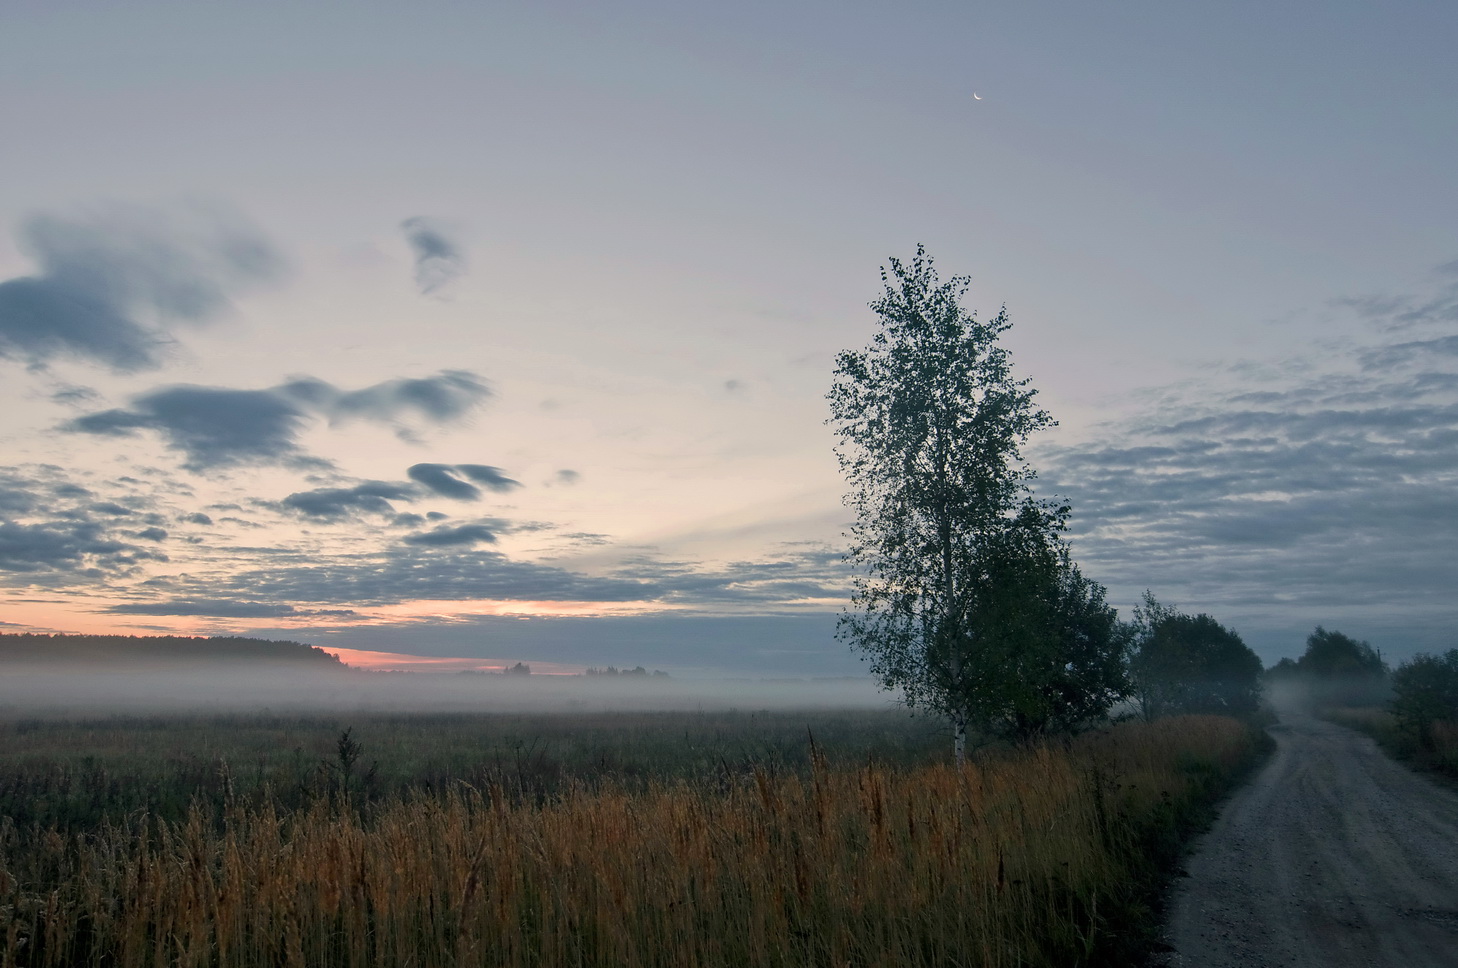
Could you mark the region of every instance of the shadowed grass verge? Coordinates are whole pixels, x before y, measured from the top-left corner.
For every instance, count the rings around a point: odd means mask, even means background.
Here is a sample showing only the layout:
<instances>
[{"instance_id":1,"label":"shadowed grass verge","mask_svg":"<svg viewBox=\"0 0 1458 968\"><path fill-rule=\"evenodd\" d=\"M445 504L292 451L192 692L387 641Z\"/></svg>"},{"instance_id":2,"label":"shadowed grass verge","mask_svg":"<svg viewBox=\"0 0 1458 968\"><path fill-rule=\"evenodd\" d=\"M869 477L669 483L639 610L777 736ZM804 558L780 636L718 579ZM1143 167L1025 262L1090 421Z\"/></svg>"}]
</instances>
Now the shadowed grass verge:
<instances>
[{"instance_id":1,"label":"shadowed grass verge","mask_svg":"<svg viewBox=\"0 0 1458 968\"><path fill-rule=\"evenodd\" d=\"M967 768L832 765L818 759L807 774L759 770L718 780L668 779L633 785L572 783L540 802L461 785L442 793L393 796L363 813L325 800L288 812L254 800L229 807L220 827L200 809L185 819L163 820L140 812L84 834L0 828L0 965L416 966L1049 965L1129 964L1148 946L1157 887L1189 833L1262 749L1261 733L1228 718L1182 717L1149 724L1127 723L1069 742L990 754Z\"/></svg>"},{"instance_id":2,"label":"shadowed grass verge","mask_svg":"<svg viewBox=\"0 0 1458 968\"><path fill-rule=\"evenodd\" d=\"M1389 710L1379 707L1331 707L1318 711L1322 718L1369 735L1392 757L1419 769L1437 774L1451 781L1458 781L1458 723L1436 722L1431 727L1432 749L1424 749L1415 731L1404 729L1399 719Z\"/></svg>"}]
</instances>

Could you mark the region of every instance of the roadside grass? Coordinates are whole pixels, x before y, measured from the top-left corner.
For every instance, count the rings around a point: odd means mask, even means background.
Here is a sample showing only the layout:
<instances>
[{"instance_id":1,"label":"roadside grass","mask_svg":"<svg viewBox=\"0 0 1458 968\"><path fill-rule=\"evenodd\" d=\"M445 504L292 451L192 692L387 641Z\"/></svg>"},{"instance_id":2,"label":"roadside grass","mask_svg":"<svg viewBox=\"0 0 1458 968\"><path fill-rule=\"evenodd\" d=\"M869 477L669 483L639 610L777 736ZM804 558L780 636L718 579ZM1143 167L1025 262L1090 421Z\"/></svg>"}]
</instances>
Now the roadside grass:
<instances>
[{"instance_id":1,"label":"roadside grass","mask_svg":"<svg viewBox=\"0 0 1458 968\"><path fill-rule=\"evenodd\" d=\"M1398 719L1391 711L1379 706L1326 707L1318 711L1320 716L1330 721L1362 732L1370 736L1392 757L1420 769L1437 774L1449 780L1458 781L1458 723L1438 722L1433 724L1434 749L1423 750L1414 732L1403 729Z\"/></svg>"},{"instance_id":2,"label":"roadside grass","mask_svg":"<svg viewBox=\"0 0 1458 968\"><path fill-rule=\"evenodd\" d=\"M200 794L179 816L131 806L90 826L0 822L0 966L285 965L718 966L1125 965L1137 962L1152 944L1158 893L1189 835L1207 820L1213 804L1264 751L1264 733L1229 718L1189 717L1117 725L1061 743L985 750L963 770L947 764L941 735L935 753L912 751L917 741L887 740L880 756L858 745L861 714L851 714L838 741L778 748L783 721L760 733L735 720L720 739L749 743L736 770L728 754L683 756L665 771L566 770L549 785L508 788L505 768L476 785L459 777L374 793L338 784L290 807L266 779L246 796L222 782L217 803ZM654 721L651 733L707 738L714 725L684 716ZM365 759L375 753L367 730L359 729Z\"/></svg>"}]
</instances>

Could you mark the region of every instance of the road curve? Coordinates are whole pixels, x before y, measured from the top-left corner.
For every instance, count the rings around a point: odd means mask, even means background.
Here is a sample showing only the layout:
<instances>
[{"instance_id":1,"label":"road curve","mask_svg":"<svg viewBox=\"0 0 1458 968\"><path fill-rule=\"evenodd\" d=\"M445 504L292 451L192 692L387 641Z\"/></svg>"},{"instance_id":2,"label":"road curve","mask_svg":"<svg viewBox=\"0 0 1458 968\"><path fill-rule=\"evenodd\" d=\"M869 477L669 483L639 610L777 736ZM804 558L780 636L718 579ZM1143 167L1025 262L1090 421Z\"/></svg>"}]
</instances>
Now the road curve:
<instances>
[{"instance_id":1,"label":"road curve","mask_svg":"<svg viewBox=\"0 0 1458 968\"><path fill-rule=\"evenodd\" d=\"M1220 968L1385 966L1451 968L1458 965L1458 794L1391 762L1366 736L1293 711L1283 711L1280 723L1270 728L1278 749L1258 775L1226 803L1215 825L1200 841L1170 899L1165 941L1173 950L1162 961L1171 968Z\"/></svg>"}]
</instances>

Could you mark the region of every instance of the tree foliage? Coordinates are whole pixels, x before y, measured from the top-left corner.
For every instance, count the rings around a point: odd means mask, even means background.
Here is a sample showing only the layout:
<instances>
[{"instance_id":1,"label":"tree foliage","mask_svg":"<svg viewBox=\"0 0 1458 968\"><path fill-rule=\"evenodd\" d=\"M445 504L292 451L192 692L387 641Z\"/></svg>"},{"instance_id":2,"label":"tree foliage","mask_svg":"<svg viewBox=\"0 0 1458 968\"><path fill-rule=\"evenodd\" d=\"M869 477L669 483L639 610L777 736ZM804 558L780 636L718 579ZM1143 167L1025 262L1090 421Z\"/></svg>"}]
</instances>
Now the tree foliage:
<instances>
[{"instance_id":1,"label":"tree foliage","mask_svg":"<svg viewBox=\"0 0 1458 968\"><path fill-rule=\"evenodd\" d=\"M1387 668L1379 653L1367 642L1354 639L1338 631L1328 631L1319 625L1307 639L1305 652L1297 661L1297 667L1305 675L1323 679L1370 678L1380 679L1387 674Z\"/></svg>"},{"instance_id":2,"label":"tree foliage","mask_svg":"<svg viewBox=\"0 0 1458 968\"><path fill-rule=\"evenodd\" d=\"M1389 671L1379 652L1365 641L1357 640L1335 630L1328 631L1319 625L1307 639L1305 652L1295 663L1290 676L1291 681L1302 687L1311 701L1321 705L1355 705L1381 702L1387 695Z\"/></svg>"},{"instance_id":3,"label":"tree foliage","mask_svg":"<svg viewBox=\"0 0 1458 968\"><path fill-rule=\"evenodd\" d=\"M1278 686L1293 696L1318 707L1380 704L1390 696L1389 670L1380 653L1368 643L1318 625L1307 639L1304 653L1297 659L1283 658L1264 673L1264 682L1272 686Z\"/></svg>"},{"instance_id":4,"label":"tree foliage","mask_svg":"<svg viewBox=\"0 0 1458 968\"><path fill-rule=\"evenodd\" d=\"M1458 649L1451 649L1439 657L1420 653L1396 669L1391 678L1393 697L1391 707L1402 728L1413 735L1421 749L1431 752L1436 747L1433 726L1437 721L1458 721Z\"/></svg>"},{"instance_id":5,"label":"tree foliage","mask_svg":"<svg viewBox=\"0 0 1458 968\"><path fill-rule=\"evenodd\" d=\"M884 686L901 690L907 702L949 717L960 742L969 724L1021 736L1102 715L1123 690L1117 619L1103 599L1103 589L1083 577L1069 560L1060 538L1069 508L1032 495L1033 472L1020 451L1031 435L1054 424L1026 379L1017 379L999 338L1011 325L1005 309L984 322L960 305L970 283L964 276L941 282L921 246L909 266L893 258L881 274L885 293L870 305L882 323L866 350L840 353L829 398L840 466L849 486L846 502L855 514L848 557L858 568L855 591L837 634L865 653Z\"/></svg>"},{"instance_id":6,"label":"tree foliage","mask_svg":"<svg viewBox=\"0 0 1458 968\"><path fill-rule=\"evenodd\" d=\"M0 664L15 663L82 666L93 668L111 665L197 665L244 662L251 663L285 663L317 669L341 670L346 668L337 655L303 643L232 636L198 637L178 636L90 635L21 633L0 635Z\"/></svg>"},{"instance_id":7,"label":"tree foliage","mask_svg":"<svg viewBox=\"0 0 1458 968\"><path fill-rule=\"evenodd\" d=\"M1160 603L1147 591L1142 606L1136 609L1133 651L1129 662L1135 700L1146 719L1177 713L1209 713L1242 714L1255 711L1260 702L1262 665L1259 658L1234 631L1225 628L1208 614L1188 615Z\"/></svg>"}]
</instances>

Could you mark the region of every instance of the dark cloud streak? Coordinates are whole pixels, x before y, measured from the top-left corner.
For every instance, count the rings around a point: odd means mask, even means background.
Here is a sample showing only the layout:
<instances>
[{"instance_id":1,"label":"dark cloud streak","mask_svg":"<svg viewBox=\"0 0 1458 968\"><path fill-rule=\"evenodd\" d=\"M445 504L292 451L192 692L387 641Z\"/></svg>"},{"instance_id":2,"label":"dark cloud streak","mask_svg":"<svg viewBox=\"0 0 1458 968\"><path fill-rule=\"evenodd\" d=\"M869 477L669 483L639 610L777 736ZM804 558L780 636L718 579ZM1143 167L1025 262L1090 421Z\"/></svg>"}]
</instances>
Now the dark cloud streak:
<instances>
[{"instance_id":1,"label":"dark cloud streak","mask_svg":"<svg viewBox=\"0 0 1458 968\"><path fill-rule=\"evenodd\" d=\"M202 471L242 464L276 464L305 468L323 468L331 465L304 453L297 440L312 417L354 416L386 423L409 415L440 423L453 421L485 401L491 392L477 376L463 371L444 371L433 378L389 381L356 391L343 392L320 380L301 378L271 389L250 390L188 385L165 387L135 397L130 408L113 409L81 416L62 424L63 431L108 436L126 436L143 429L157 433L171 449L183 452L185 469Z\"/></svg>"},{"instance_id":2,"label":"dark cloud streak","mask_svg":"<svg viewBox=\"0 0 1458 968\"><path fill-rule=\"evenodd\" d=\"M407 469L407 475L434 493L445 497L467 501L477 501L482 495L481 489L455 475L457 472L495 492L504 493L509 492L521 486L519 482L506 476L500 468L488 465L472 464L449 465L436 463L418 463Z\"/></svg>"},{"instance_id":3,"label":"dark cloud streak","mask_svg":"<svg viewBox=\"0 0 1458 968\"><path fill-rule=\"evenodd\" d=\"M469 524L455 527L441 525L431 530L407 536L403 540L406 544L430 547L447 547L470 546L481 543L495 543L497 539L495 532L483 524Z\"/></svg>"},{"instance_id":4,"label":"dark cloud streak","mask_svg":"<svg viewBox=\"0 0 1458 968\"><path fill-rule=\"evenodd\" d=\"M396 511L390 502L415 498L416 490L410 485L381 481L368 481L349 488L324 488L290 494L279 503L284 507L310 517L329 520L338 520L360 512L394 516Z\"/></svg>"}]
</instances>

